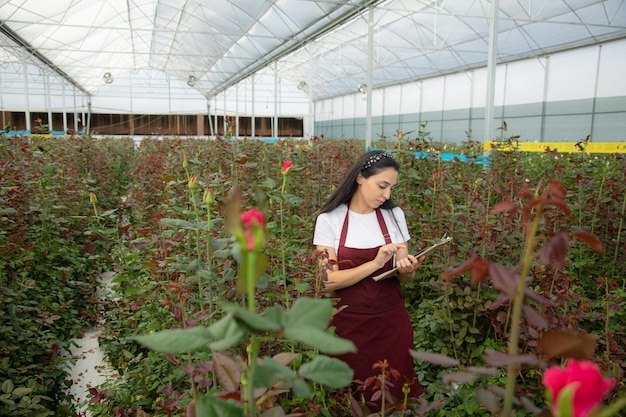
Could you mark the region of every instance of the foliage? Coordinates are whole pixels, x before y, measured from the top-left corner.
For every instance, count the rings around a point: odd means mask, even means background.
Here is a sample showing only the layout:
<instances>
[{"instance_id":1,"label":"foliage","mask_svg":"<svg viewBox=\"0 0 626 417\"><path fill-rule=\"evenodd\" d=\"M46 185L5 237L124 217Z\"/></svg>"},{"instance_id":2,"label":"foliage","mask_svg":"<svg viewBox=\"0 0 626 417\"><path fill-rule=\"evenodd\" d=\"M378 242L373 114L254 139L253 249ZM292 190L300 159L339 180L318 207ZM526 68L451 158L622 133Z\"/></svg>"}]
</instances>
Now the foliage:
<instances>
[{"instance_id":1,"label":"foliage","mask_svg":"<svg viewBox=\"0 0 626 417\"><path fill-rule=\"evenodd\" d=\"M358 405L340 388L324 386L329 381L307 368L321 360L320 346L292 333L287 323L306 296L322 304L329 300L319 284L318 259L310 244L315 213L363 149L363 142L315 139L310 146L289 139L273 145L257 141L216 141L146 138L136 148L131 140L78 137L73 139L1 137L0 165L3 171L0 206L0 279L3 305L0 380L8 381L2 399L29 397L31 408L61 416L67 406L64 358L58 353L87 326L94 325L102 308L107 313L100 342L120 378L91 390L91 411L94 416L149 414L155 416L179 415L194 404L209 415L237 415L251 411L236 375L246 375L252 347L261 370L254 397L260 415L359 416ZM454 366L416 358L415 367L426 392L413 415L494 415L485 404L505 394L507 371L489 364L493 352L506 350L511 334L511 312L491 279L475 285L465 273L448 282L439 277L473 258L516 271L528 238L518 214L494 213L503 200L522 205L521 191L556 181L567 190L563 199L570 213L551 210L542 221L542 239L585 229L604 245L602 254L585 245L564 244L561 268L553 269L549 263L531 262L528 288L552 303L535 307L546 322L545 329L584 331L598 340L594 359L605 372L621 381L624 369L625 288L624 227L626 196L625 159L620 155L561 154L551 149L541 154L525 154L505 147L492 151L489 164L481 164L482 150L470 141L458 148L433 142L424 124L413 141L408 131L387 144L403 167L394 198L405 210L415 250L448 232L455 240L431 253L413 281L404 285L405 300L415 328L415 352L436 352L454 360ZM263 254L268 264L259 275L252 295L236 290L243 250L226 226L233 189L240 189L239 209L255 207L265 214ZM539 366L524 365L516 380L516 399L545 409ZM115 297L102 306L93 294L97 275L106 268L115 271ZM543 331L524 320L518 337L522 354L538 352ZM625 396L623 382L612 392L610 400ZM463 154L468 160L442 158L448 151ZM515 405L514 416L531 415L524 407ZM293 163L286 176L282 170L285 161ZM173 341L186 346L183 350L166 345ZM248 316L251 299L257 316ZM1 406L18 408L0 399Z\"/></svg>"}]
</instances>

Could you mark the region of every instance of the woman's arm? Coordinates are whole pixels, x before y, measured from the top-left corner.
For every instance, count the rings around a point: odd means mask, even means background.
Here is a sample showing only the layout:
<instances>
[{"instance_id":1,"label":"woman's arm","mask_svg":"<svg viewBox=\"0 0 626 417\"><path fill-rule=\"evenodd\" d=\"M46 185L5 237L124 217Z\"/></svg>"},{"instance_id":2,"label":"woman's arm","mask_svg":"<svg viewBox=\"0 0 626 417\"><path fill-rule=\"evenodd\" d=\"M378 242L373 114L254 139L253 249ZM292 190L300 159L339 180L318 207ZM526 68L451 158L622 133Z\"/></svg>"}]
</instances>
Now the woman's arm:
<instances>
[{"instance_id":1,"label":"woman's arm","mask_svg":"<svg viewBox=\"0 0 626 417\"><path fill-rule=\"evenodd\" d=\"M326 276L324 282L324 287L332 291L348 287L355 284L384 266L387 261L393 257L404 244L388 244L382 246L378 251L377 256L372 260L355 267L340 270L336 262L333 262L332 269L324 268ZM326 251L328 254L328 261L336 261L337 259L335 248L317 245L317 251Z\"/></svg>"}]
</instances>

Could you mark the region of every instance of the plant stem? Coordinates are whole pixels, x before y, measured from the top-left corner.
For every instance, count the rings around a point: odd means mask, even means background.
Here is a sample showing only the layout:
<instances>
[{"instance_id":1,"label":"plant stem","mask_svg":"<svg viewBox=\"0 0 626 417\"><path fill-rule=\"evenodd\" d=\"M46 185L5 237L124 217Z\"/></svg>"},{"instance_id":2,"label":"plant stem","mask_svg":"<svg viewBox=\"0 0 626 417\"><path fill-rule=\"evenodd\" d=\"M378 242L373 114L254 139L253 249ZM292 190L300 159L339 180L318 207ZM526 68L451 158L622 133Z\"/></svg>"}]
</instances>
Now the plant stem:
<instances>
[{"instance_id":1,"label":"plant stem","mask_svg":"<svg viewBox=\"0 0 626 417\"><path fill-rule=\"evenodd\" d=\"M602 174L601 183L598 191L598 195L595 206L593 216L591 223L591 228L590 233L594 233L595 222L596 220L600 202L602 193L606 178L605 171L607 170L603 169Z\"/></svg>"},{"instance_id":2,"label":"plant stem","mask_svg":"<svg viewBox=\"0 0 626 417\"><path fill-rule=\"evenodd\" d=\"M213 271L213 267L211 249L211 212L210 203L206 203L207 219L207 232L206 255L206 260L207 266L209 273L208 292L209 290L209 310L211 313L211 318L213 311L213 296L212 287Z\"/></svg>"},{"instance_id":3,"label":"plant stem","mask_svg":"<svg viewBox=\"0 0 626 417\"><path fill-rule=\"evenodd\" d=\"M247 409L249 417L255 417L254 378L256 363L256 359L258 352L258 348L255 335L253 334L250 339L250 342L247 349L248 357L248 365L246 381L247 381L246 389ZM248 308L250 312L255 312L255 284L254 279L257 254L254 250L247 253L248 261L246 275L246 281L248 301Z\"/></svg>"},{"instance_id":4,"label":"plant stem","mask_svg":"<svg viewBox=\"0 0 626 417\"><path fill-rule=\"evenodd\" d=\"M610 347L611 347L610 342L609 330L610 314L610 310L611 312L609 301L610 303L610 296L609 279L605 274L605 296L606 300L605 309L605 330L606 344L605 342L606 348L606 357L608 361L612 357L610 356L611 352Z\"/></svg>"},{"instance_id":5,"label":"plant stem","mask_svg":"<svg viewBox=\"0 0 626 417\"><path fill-rule=\"evenodd\" d=\"M511 327L508 351L509 355L516 355L518 351L519 345L520 324L522 315L522 309L524 298L524 292L526 285L526 277L531 266L535 246L536 246L535 236L540 223L543 205L539 204L530 228L526 238L523 254L522 263L519 279L512 307ZM511 415L515 389L515 385L518 372L516 365L509 365L507 369L507 379L502 417L507 417Z\"/></svg>"},{"instance_id":6,"label":"plant stem","mask_svg":"<svg viewBox=\"0 0 626 417\"><path fill-rule=\"evenodd\" d=\"M280 214L281 252L281 271L283 279L283 289L285 297L285 307L289 309L289 298L287 276L286 272L285 245L284 211L284 192L286 180L286 175L283 175L283 184L281 189L280 210L279 208Z\"/></svg>"},{"instance_id":7,"label":"plant stem","mask_svg":"<svg viewBox=\"0 0 626 417\"><path fill-rule=\"evenodd\" d=\"M616 263L617 265L617 260L619 252L621 237L621 233L623 228L624 218L626 215L626 191L623 198L621 212L616 240L615 249L613 259L613 265L612 269L614 270ZM626 289L626 276L623 279L623 289Z\"/></svg>"}]
</instances>

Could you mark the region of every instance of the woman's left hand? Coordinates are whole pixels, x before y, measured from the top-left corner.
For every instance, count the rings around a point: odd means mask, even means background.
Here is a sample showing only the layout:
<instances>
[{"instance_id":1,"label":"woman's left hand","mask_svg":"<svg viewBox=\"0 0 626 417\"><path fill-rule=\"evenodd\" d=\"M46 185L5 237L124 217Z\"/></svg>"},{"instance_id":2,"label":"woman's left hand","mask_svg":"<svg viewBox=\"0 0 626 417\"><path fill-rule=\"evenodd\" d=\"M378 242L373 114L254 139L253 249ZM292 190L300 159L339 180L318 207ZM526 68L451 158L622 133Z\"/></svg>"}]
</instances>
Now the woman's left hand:
<instances>
[{"instance_id":1,"label":"woman's left hand","mask_svg":"<svg viewBox=\"0 0 626 417\"><path fill-rule=\"evenodd\" d=\"M415 258L414 256L409 254L407 257L400 259L396 259L396 265L400 274L407 274L415 272L419 267L422 263L425 257L423 256L419 258Z\"/></svg>"}]
</instances>

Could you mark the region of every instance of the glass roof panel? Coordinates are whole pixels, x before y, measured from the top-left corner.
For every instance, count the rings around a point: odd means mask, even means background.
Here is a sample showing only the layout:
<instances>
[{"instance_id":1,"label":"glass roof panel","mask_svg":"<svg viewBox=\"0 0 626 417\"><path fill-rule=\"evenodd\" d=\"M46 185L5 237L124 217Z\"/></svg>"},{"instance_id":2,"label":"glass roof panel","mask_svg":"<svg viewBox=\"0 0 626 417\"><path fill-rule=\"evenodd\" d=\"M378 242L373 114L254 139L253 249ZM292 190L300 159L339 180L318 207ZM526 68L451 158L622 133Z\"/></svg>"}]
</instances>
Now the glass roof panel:
<instances>
[{"instance_id":1,"label":"glass roof panel","mask_svg":"<svg viewBox=\"0 0 626 417\"><path fill-rule=\"evenodd\" d=\"M309 90L314 100L354 93L358 84L365 82L368 64L368 9L373 6L373 87L405 82L485 65L488 48L490 0L210 0L0 0L0 58L4 62L27 60L60 72L72 83L95 95L100 88L115 89L116 83L106 84L102 74L108 72L118 79L130 71L140 74L158 71L185 83L192 74L196 79L194 87L202 96L213 97L256 73L270 80L276 67L282 80L296 85L303 80L310 83ZM626 37L626 0L500 0L497 56L500 62ZM120 85L120 95L128 90Z\"/></svg>"}]
</instances>

